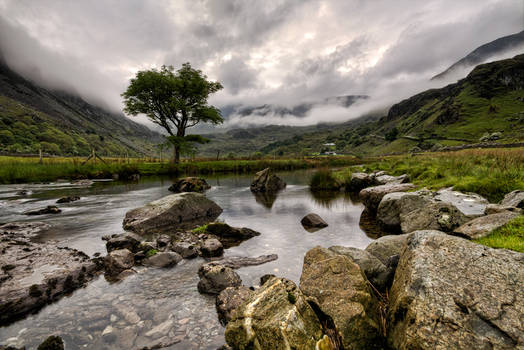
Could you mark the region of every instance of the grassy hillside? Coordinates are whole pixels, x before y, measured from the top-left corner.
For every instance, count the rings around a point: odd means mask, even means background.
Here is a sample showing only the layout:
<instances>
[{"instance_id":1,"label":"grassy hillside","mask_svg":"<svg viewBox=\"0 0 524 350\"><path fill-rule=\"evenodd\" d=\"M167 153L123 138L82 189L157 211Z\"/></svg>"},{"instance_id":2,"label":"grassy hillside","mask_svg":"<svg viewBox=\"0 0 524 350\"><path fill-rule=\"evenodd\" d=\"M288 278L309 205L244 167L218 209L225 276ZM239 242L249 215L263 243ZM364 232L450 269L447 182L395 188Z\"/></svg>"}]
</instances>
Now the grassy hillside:
<instances>
[{"instance_id":1,"label":"grassy hillside","mask_svg":"<svg viewBox=\"0 0 524 350\"><path fill-rule=\"evenodd\" d=\"M110 155L142 155L154 152L154 145L162 141L161 136L145 127L130 120L123 115L111 113L90 104L76 96L39 87L10 70L6 65L0 62L0 152L17 153L37 153L40 148L46 153L58 155L88 155L94 147L100 155Z\"/></svg>"},{"instance_id":2,"label":"grassy hillside","mask_svg":"<svg viewBox=\"0 0 524 350\"><path fill-rule=\"evenodd\" d=\"M406 152L412 150L436 150L443 146L492 141L507 143L524 140L524 54L510 59L498 61L477 66L467 77L454 84L438 89L434 89L423 92L392 106L387 115L378 120L353 126L341 127L327 132L302 134L299 140L291 138L271 144L261 149L268 153L293 154L300 150L312 150L326 143L335 143L333 150L339 153L346 153L360 155L376 155Z\"/></svg>"}]
</instances>

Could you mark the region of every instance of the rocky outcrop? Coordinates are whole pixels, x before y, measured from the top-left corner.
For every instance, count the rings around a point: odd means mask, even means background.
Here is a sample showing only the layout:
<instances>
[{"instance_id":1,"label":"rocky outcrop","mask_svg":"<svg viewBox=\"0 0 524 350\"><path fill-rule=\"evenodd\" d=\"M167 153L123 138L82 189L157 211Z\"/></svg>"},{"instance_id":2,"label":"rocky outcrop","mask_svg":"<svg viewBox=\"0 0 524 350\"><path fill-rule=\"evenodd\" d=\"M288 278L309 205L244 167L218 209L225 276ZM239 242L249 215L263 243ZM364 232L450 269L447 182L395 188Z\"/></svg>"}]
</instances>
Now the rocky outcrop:
<instances>
[{"instance_id":1,"label":"rocky outcrop","mask_svg":"<svg viewBox=\"0 0 524 350\"><path fill-rule=\"evenodd\" d=\"M301 223L304 228L307 229L318 229L323 228L328 226L328 225L318 214L312 213L310 213L301 219Z\"/></svg>"},{"instance_id":2,"label":"rocky outcrop","mask_svg":"<svg viewBox=\"0 0 524 350\"><path fill-rule=\"evenodd\" d=\"M25 212L24 211L24 215L31 215L29 216L37 215L56 214L57 214L61 213L61 209L58 208L58 207L50 205L45 208L33 210Z\"/></svg>"},{"instance_id":3,"label":"rocky outcrop","mask_svg":"<svg viewBox=\"0 0 524 350\"><path fill-rule=\"evenodd\" d=\"M321 247L315 247L306 253L300 283L300 290L326 315L332 320L336 330L337 336L345 349L382 349L381 331L378 321L378 311L376 302L360 268L346 256L340 255Z\"/></svg>"},{"instance_id":4,"label":"rocky outcrop","mask_svg":"<svg viewBox=\"0 0 524 350\"><path fill-rule=\"evenodd\" d=\"M391 347L397 349L507 349L524 348L524 326L521 319L524 312L524 293L522 287L524 280L524 254L506 250L492 249L460 238L437 232L418 231L412 234L401 257L389 296L388 327L388 342Z\"/></svg>"},{"instance_id":5,"label":"rocky outcrop","mask_svg":"<svg viewBox=\"0 0 524 350\"><path fill-rule=\"evenodd\" d=\"M519 190L515 190L505 195L503 199L500 203L501 205L506 206L510 206L524 209L524 191Z\"/></svg>"},{"instance_id":6,"label":"rocky outcrop","mask_svg":"<svg viewBox=\"0 0 524 350\"><path fill-rule=\"evenodd\" d=\"M67 196L59 198L56 202L58 204L64 203L68 203L80 200L80 197L78 196Z\"/></svg>"},{"instance_id":7,"label":"rocky outcrop","mask_svg":"<svg viewBox=\"0 0 524 350\"><path fill-rule=\"evenodd\" d=\"M413 184L408 183L400 184L393 183L389 184L371 187L366 188L359 192L359 196L363 203L366 207L371 213L376 213L379 204L383 197L389 193L398 192L403 192L416 188Z\"/></svg>"},{"instance_id":8,"label":"rocky outcrop","mask_svg":"<svg viewBox=\"0 0 524 350\"><path fill-rule=\"evenodd\" d=\"M332 349L328 347L321 347L320 343L327 346L331 345L328 338L324 336L320 321L302 293L292 281L272 277L264 285L252 293L246 301L235 311L231 320L226 326L225 335L227 343L234 349L258 349L263 350L286 349L315 349L318 345L318 349Z\"/></svg>"},{"instance_id":9,"label":"rocky outcrop","mask_svg":"<svg viewBox=\"0 0 524 350\"><path fill-rule=\"evenodd\" d=\"M110 252L105 256L104 261L105 265L106 273L111 276L115 276L125 270L133 267L135 262L134 255L130 250L126 249L118 249Z\"/></svg>"},{"instance_id":10,"label":"rocky outcrop","mask_svg":"<svg viewBox=\"0 0 524 350\"><path fill-rule=\"evenodd\" d=\"M253 237L260 235L260 233L256 231L252 230L248 228L238 228L232 227L227 224L220 222L211 222L206 227L206 232L215 235L226 249L240 244L242 242Z\"/></svg>"},{"instance_id":11,"label":"rocky outcrop","mask_svg":"<svg viewBox=\"0 0 524 350\"><path fill-rule=\"evenodd\" d=\"M123 223L124 229L132 231L141 234L153 233L165 230L170 230L184 228L191 228L196 226L200 223L212 221L223 211L218 205L201 194L197 193L182 193L167 196L155 201L151 202L144 206L127 212Z\"/></svg>"},{"instance_id":12,"label":"rocky outcrop","mask_svg":"<svg viewBox=\"0 0 524 350\"><path fill-rule=\"evenodd\" d=\"M241 285L242 281L238 274L229 267L213 264L204 264L199 269L198 274L200 278L197 286L199 293L212 294L219 294L220 292L228 287L237 287Z\"/></svg>"},{"instance_id":13,"label":"rocky outcrop","mask_svg":"<svg viewBox=\"0 0 524 350\"><path fill-rule=\"evenodd\" d=\"M454 230L454 234L456 234L469 239L476 239L484 237L490 234L494 230L506 224L515 218L520 214L508 211L498 213L485 216L479 217L470 221L466 223Z\"/></svg>"},{"instance_id":14,"label":"rocky outcrop","mask_svg":"<svg viewBox=\"0 0 524 350\"><path fill-rule=\"evenodd\" d=\"M376 257L367 251L351 247L333 246L327 249L335 253L346 256L352 261L357 264L364 273L368 281L379 291L383 292L391 286L394 274L394 268L389 268L381 261Z\"/></svg>"},{"instance_id":15,"label":"rocky outcrop","mask_svg":"<svg viewBox=\"0 0 524 350\"><path fill-rule=\"evenodd\" d=\"M250 187L252 192L276 192L285 188L286 187L286 183L276 175L272 174L270 168L265 169L256 173L255 177Z\"/></svg>"},{"instance_id":16,"label":"rocky outcrop","mask_svg":"<svg viewBox=\"0 0 524 350\"><path fill-rule=\"evenodd\" d=\"M373 255L378 258L381 262L387 266L389 261L391 257L396 256L400 256L407 243L407 240L410 234L403 234L401 235L397 235L383 236L372 242L367 246L365 250Z\"/></svg>"},{"instance_id":17,"label":"rocky outcrop","mask_svg":"<svg viewBox=\"0 0 524 350\"><path fill-rule=\"evenodd\" d=\"M178 180L168 188L168 190L176 193L189 192L197 192L202 193L211 188L211 186L207 183L205 179L196 177L187 177Z\"/></svg>"},{"instance_id":18,"label":"rocky outcrop","mask_svg":"<svg viewBox=\"0 0 524 350\"><path fill-rule=\"evenodd\" d=\"M38 243L30 241L31 231L26 236L20 232L3 234L0 243L0 303L0 325L4 325L11 321L35 311L47 304L76 289L83 286L101 270L102 266L81 252L73 249L58 247L54 244Z\"/></svg>"},{"instance_id":19,"label":"rocky outcrop","mask_svg":"<svg viewBox=\"0 0 524 350\"><path fill-rule=\"evenodd\" d=\"M249 298L253 292L252 290L247 287L243 286L239 286L237 287L229 287L223 290L219 294L216 299L216 306L217 312L220 322L224 325L228 323L233 317L233 312Z\"/></svg>"},{"instance_id":20,"label":"rocky outcrop","mask_svg":"<svg viewBox=\"0 0 524 350\"><path fill-rule=\"evenodd\" d=\"M162 268L166 268L174 266L180 262L183 259L182 256L175 252L170 251L166 252L159 252L143 260L142 265Z\"/></svg>"}]
</instances>

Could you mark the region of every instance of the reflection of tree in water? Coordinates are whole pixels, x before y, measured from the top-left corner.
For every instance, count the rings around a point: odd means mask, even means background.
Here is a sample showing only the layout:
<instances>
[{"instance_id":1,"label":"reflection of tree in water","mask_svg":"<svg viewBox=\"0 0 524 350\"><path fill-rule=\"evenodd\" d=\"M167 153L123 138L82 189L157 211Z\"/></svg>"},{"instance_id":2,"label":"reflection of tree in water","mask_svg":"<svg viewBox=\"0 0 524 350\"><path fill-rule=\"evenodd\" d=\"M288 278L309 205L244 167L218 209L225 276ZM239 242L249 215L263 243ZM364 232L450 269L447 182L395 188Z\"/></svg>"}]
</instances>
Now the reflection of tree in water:
<instances>
[{"instance_id":1,"label":"reflection of tree in water","mask_svg":"<svg viewBox=\"0 0 524 350\"><path fill-rule=\"evenodd\" d=\"M365 232L368 237L375 239L390 234L390 233L384 231L380 226L380 225L372 214L366 209L362 213L360 217L359 225L361 229Z\"/></svg>"},{"instance_id":2,"label":"reflection of tree in water","mask_svg":"<svg viewBox=\"0 0 524 350\"><path fill-rule=\"evenodd\" d=\"M332 207L334 201L342 198L345 203L349 203L353 204L358 203L358 193L355 197L355 193L351 193L338 191L310 191L312 197L315 203L319 205L328 209Z\"/></svg>"},{"instance_id":3,"label":"reflection of tree in water","mask_svg":"<svg viewBox=\"0 0 524 350\"><path fill-rule=\"evenodd\" d=\"M271 209L278 196L278 192L252 192L255 198L256 202L262 205L268 209Z\"/></svg>"}]
</instances>

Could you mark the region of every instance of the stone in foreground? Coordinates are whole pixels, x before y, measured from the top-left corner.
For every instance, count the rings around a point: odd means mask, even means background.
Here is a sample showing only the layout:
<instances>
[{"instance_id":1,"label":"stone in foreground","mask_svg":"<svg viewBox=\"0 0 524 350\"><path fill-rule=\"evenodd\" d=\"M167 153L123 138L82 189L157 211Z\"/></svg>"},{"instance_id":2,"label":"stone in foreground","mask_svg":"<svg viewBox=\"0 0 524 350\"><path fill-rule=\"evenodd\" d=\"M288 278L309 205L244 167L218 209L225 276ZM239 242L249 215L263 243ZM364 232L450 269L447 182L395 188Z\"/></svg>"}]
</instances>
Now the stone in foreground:
<instances>
[{"instance_id":1,"label":"stone in foreground","mask_svg":"<svg viewBox=\"0 0 524 350\"><path fill-rule=\"evenodd\" d=\"M323 228L328 226L328 225L319 215L314 213L310 213L301 219L301 224L302 224L304 228L308 229L317 228Z\"/></svg>"},{"instance_id":2,"label":"stone in foreground","mask_svg":"<svg viewBox=\"0 0 524 350\"><path fill-rule=\"evenodd\" d=\"M207 232L216 236L224 246L226 249L234 246L238 245L244 241L253 237L260 235L260 233L256 231L252 230L248 228L237 228L221 222L211 222L206 227L206 232Z\"/></svg>"},{"instance_id":3,"label":"stone in foreground","mask_svg":"<svg viewBox=\"0 0 524 350\"><path fill-rule=\"evenodd\" d=\"M332 319L340 340L345 349L382 349L381 331L378 321L378 308L366 279L358 265L351 261L347 256L337 254L325 248L315 247L306 253L300 283L300 290L314 302L322 312Z\"/></svg>"},{"instance_id":4,"label":"stone in foreground","mask_svg":"<svg viewBox=\"0 0 524 350\"><path fill-rule=\"evenodd\" d=\"M168 188L168 190L176 193L189 192L197 192L202 193L211 188L211 187L203 178L193 177L187 177L178 180Z\"/></svg>"},{"instance_id":5,"label":"stone in foreground","mask_svg":"<svg viewBox=\"0 0 524 350\"><path fill-rule=\"evenodd\" d=\"M245 286L239 286L237 287L229 287L221 291L216 300L216 307L219 319L221 323L225 325L232 319L233 312L248 299L253 291Z\"/></svg>"},{"instance_id":6,"label":"stone in foreground","mask_svg":"<svg viewBox=\"0 0 524 350\"><path fill-rule=\"evenodd\" d=\"M299 350L314 349L321 343L329 343L329 339L325 338L320 321L302 293L291 280L272 277L262 287L253 292L250 296L235 312L232 319L227 325L225 332L226 342L234 349L245 350L249 349L274 350L295 349Z\"/></svg>"},{"instance_id":7,"label":"stone in foreground","mask_svg":"<svg viewBox=\"0 0 524 350\"><path fill-rule=\"evenodd\" d=\"M286 183L276 175L272 174L270 168L265 169L256 173L255 177L250 187L252 192L275 192L283 189L286 187Z\"/></svg>"},{"instance_id":8,"label":"stone in foreground","mask_svg":"<svg viewBox=\"0 0 524 350\"><path fill-rule=\"evenodd\" d=\"M481 238L487 236L494 230L506 224L515 218L520 214L508 211L499 213L493 214L476 218L466 223L454 230L454 234L455 234L471 239L476 239Z\"/></svg>"},{"instance_id":9,"label":"stone in foreground","mask_svg":"<svg viewBox=\"0 0 524 350\"><path fill-rule=\"evenodd\" d=\"M393 256L400 255L405 247L407 243L408 238L411 234L404 234L400 235L392 235L384 236L372 242L367 246L365 250L378 258L383 264L387 264L388 260Z\"/></svg>"},{"instance_id":10,"label":"stone in foreground","mask_svg":"<svg viewBox=\"0 0 524 350\"><path fill-rule=\"evenodd\" d=\"M180 228L190 228L195 226L199 223L213 221L223 210L215 203L201 194L197 193L181 193L167 196L155 201L151 202L144 206L127 212L123 224L124 229L143 234L151 233Z\"/></svg>"},{"instance_id":11,"label":"stone in foreground","mask_svg":"<svg viewBox=\"0 0 524 350\"><path fill-rule=\"evenodd\" d=\"M199 269L198 273L200 280L197 286L200 293L213 294L219 294L220 292L228 287L236 287L241 285L242 281L238 274L229 267L212 264L204 264Z\"/></svg>"},{"instance_id":12,"label":"stone in foreground","mask_svg":"<svg viewBox=\"0 0 524 350\"><path fill-rule=\"evenodd\" d=\"M415 188L414 184L408 183L399 184L393 183L388 184L366 188L359 192L359 196L363 203L366 207L371 213L376 213L378 207L380 202L385 195L389 193L398 192L403 192L408 191Z\"/></svg>"},{"instance_id":13,"label":"stone in foreground","mask_svg":"<svg viewBox=\"0 0 524 350\"><path fill-rule=\"evenodd\" d=\"M458 237L436 232L419 231L413 233L400 260L389 296L390 303L388 315L388 342L391 347L397 349L524 349L524 326L522 319L524 312L524 254L501 249L492 249Z\"/></svg>"},{"instance_id":14,"label":"stone in foreground","mask_svg":"<svg viewBox=\"0 0 524 350\"><path fill-rule=\"evenodd\" d=\"M111 276L115 276L125 270L132 268L134 265L134 255L130 250L126 249L118 249L110 252L105 256L104 261L105 266L107 274Z\"/></svg>"}]
</instances>

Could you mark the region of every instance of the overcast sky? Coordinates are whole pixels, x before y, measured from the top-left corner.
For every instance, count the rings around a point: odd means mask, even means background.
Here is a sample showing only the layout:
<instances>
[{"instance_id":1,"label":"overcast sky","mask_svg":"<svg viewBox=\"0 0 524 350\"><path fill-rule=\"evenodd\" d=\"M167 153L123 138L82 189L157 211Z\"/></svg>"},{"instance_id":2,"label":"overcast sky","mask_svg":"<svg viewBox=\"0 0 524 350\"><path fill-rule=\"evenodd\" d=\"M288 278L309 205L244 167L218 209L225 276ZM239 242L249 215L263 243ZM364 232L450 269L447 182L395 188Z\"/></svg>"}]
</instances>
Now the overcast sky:
<instances>
[{"instance_id":1,"label":"overcast sky","mask_svg":"<svg viewBox=\"0 0 524 350\"><path fill-rule=\"evenodd\" d=\"M48 86L76 91L85 98L114 110L121 110L122 104L120 94L137 71L166 64L180 67L182 63L189 62L223 84L225 88L211 99L216 106L276 104L286 106L342 95L370 95L370 99L348 109L334 106L320 107L303 116L275 115L243 117L233 115L229 123L268 123L302 125L333 121L346 121L372 109L383 108L394 102L430 87L428 80L480 45L500 37L524 30L524 2L520 0L342 0L336 1L300 0L281 1L277 0L186 0L169 1L155 0L74 1L68 0L0 0L0 46L7 61L15 69Z\"/></svg>"}]
</instances>

